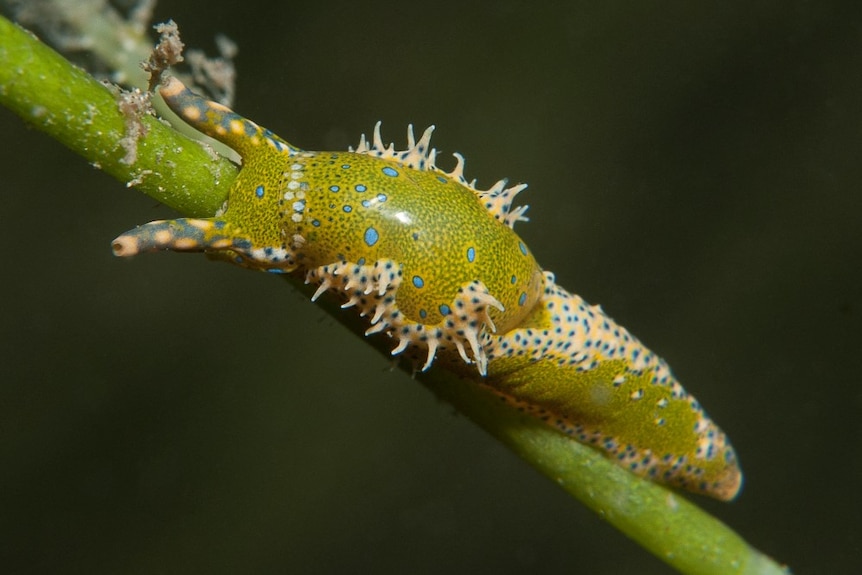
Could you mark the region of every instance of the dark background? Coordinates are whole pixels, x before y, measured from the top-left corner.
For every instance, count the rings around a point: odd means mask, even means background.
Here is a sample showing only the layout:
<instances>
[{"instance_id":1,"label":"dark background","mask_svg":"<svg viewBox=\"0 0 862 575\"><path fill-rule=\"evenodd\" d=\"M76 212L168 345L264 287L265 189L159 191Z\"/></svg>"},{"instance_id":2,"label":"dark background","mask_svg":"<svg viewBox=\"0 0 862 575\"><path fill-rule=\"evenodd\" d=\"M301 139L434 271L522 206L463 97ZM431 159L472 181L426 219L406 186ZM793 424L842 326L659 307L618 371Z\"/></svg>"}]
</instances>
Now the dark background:
<instances>
[{"instance_id":1,"label":"dark background","mask_svg":"<svg viewBox=\"0 0 862 575\"><path fill-rule=\"evenodd\" d=\"M434 141L448 170L452 150L467 156L467 175L486 187L502 176L529 183L530 222L518 230L558 282L603 308L670 362L679 378L729 434L741 458L747 481L739 501L729 504L697 499L756 547L803 573L853 573L862 567L860 318L862 314L862 113L862 3L846 2L571 2L564 10L514 1L459 5L335 3L161 1L156 20L176 19L188 45L214 50L212 36L220 31L240 44L237 110L305 149L343 149L381 118L385 137L403 147L406 123L438 125ZM108 177L4 110L0 112L5 152L0 157L0 236L4 269L0 286L0 550L5 572L191 573L484 572L670 573L670 569L641 550L422 388L280 281L192 256L164 255L120 261L110 256L110 239L139 223L171 215L171 211Z\"/></svg>"}]
</instances>

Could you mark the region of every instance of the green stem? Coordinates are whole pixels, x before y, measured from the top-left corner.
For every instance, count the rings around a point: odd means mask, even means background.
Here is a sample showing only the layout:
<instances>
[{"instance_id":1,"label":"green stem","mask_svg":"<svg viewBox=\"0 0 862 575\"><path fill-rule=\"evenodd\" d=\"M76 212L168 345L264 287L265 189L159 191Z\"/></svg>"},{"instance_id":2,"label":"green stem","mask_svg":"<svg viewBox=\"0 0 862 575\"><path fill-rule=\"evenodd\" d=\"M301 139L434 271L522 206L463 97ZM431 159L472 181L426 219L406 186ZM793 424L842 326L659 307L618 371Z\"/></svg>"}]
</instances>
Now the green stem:
<instances>
[{"instance_id":1,"label":"green stem","mask_svg":"<svg viewBox=\"0 0 862 575\"><path fill-rule=\"evenodd\" d=\"M479 387L458 381L445 372L435 371L427 378L430 388L442 399L451 404L584 504L656 556L677 569L681 573L703 575L731 574L760 575L788 573L773 561L750 546L730 528L680 495L659 484L640 479L612 462L598 451L573 441L532 417L514 410Z\"/></svg>"},{"instance_id":2,"label":"green stem","mask_svg":"<svg viewBox=\"0 0 862 575\"><path fill-rule=\"evenodd\" d=\"M673 491L630 474L593 449L577 443L541 423L510 408L479 386L471 385L442 370L433 370L420 378L437 395L461 411L560 486L655 555L681 572L694 575L721 574L764 575L787 573L783 568L748 545L731 529ZM200 145L173 131L148 114L139 118L147 133L138 140L137 159L129 164L122 161L127 152L121 145L131 119L119 110L117 95L7 20L0 18L0 101L30 123L54 137L122 182L132 181L143 192L189 216L210 216L223 203L237 170L229 161L208 154ZM357 319L333 306L327 307L334 317L361 335L362 329ZM385 353L381 338L366 340Z\"/></svg>"},{"instance_id":3,"label":"green stem","mask_svg":"<svg viewBox=\"0 0 862 575\"><path fill-rule=\"evenodd\" d=\"M121 112L118 94L73 65L27 32L5 19L0 19L0 102L37 128L46 132L112 176L184 214L195 216L211 216L222 203L237 172L237 168L227 160L208 151L192 140L183 136L145 112ZM137 124L144 136L125 140L136 147L135 161L127 162L128 149L122 145L130 127Z\"/></svg>"}]
</instances>

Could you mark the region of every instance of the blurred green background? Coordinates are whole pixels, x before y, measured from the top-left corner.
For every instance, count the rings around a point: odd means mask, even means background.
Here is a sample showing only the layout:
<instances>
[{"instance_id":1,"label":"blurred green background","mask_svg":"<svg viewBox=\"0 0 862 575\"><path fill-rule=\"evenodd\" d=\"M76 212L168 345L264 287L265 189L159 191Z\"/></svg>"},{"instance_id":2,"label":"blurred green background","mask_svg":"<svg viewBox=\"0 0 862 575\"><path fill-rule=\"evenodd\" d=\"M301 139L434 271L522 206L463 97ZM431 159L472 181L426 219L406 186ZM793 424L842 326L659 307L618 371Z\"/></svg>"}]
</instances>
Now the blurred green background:
<instances>
[{"instance_id":1,"label":"blurred green background","mask_svg":"<svg viewBox=\"0 0 862 575\"><path fill-rule=\"evenodd\" d=\"M862 4L856 1L570 2L564 7L513 1L464 4L291 3L161 0L155 20L176 19L187 45L214 51L213 34L223 32L240 46L237 110L305 149L343 149L383 119L384 137L403 147L406 123L438 125L434 142L447 169L449 151L465 153L468 176L487 186L501 177L527 182L531 221L518 229L558 282L606 310L663 357L729 435L741 458L747 485L734 504L698 500L760 550L804 573L850 573L862 569L862 375L862 269ZM598 574L671 572L419 386L281 281L187 255L148 256L124 262L111 257L109 241L123 230L172 212L104 175L8 112L0 109L5 151L0 158L0 244L5 255L0 297L0 565L3 573L474 573L573 572Z\"/></svg>"}]
</instances>

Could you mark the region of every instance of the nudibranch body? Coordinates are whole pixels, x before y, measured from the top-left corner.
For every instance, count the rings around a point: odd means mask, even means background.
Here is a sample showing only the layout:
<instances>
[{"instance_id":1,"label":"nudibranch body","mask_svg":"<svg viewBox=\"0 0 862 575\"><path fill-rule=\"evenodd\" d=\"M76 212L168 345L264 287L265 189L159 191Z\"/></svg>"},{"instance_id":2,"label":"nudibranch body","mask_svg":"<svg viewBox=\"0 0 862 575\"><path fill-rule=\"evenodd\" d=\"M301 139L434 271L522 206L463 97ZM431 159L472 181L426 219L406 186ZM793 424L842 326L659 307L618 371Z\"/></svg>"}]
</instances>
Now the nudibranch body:
<instances>
[{"instance_id":1,"label":"nudibranch body","mask_svg":"<svg viewBox=\"0 0 862 575\"><path fill-rule=\"evenodd\" d=\"M227 144L241 155L243 165L223 208L213 218L164 220L139 226L114 240L113 251L121 257L155 250L198 251L249 268L278 273L304 274L305 280L319 287L312 299L331 291L369 320L368 333L385 333L395 340L393 354L407 352L424 371L435 362L492 389L506 401L542 419L577 440L597 447L631 471L661 482L722 499L734 498L743 479L733 450L725 436L673 376L665 363L599 309L557 286L551 273L542 271L528 248L512 229L527 207L512 207L512 199L525 185L507 186L504 179L485 191L464 179L461 155L451 173L436 167L436 151L430 147L431 127L416 141L410 128L406 151L384 145L378 124L369 143L363 135L357 149L345 152L303 151L228 109L194 94L174 78L160 89L169 106L195 128Z\"/></svg>"}]
</instances>

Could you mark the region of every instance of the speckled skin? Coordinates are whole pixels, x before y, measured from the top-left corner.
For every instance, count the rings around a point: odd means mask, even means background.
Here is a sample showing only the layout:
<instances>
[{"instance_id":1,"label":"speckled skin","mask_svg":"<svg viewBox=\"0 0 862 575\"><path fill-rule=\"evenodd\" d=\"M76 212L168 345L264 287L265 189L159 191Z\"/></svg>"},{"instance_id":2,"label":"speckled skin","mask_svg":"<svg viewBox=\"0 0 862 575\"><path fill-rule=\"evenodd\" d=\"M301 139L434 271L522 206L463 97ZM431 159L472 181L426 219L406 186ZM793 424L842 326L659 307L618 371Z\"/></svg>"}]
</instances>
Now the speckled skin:
<instances>
[{"instance_id":1,"label":"speckled skin","mask_svg":"<svg viewBox=\"0 0 862 575\"><path fill-rule=\"evenodd\" d=\"M486 381L505 401L538 417L581 442L595 446L605 451L619 464L636 473L673 486L725 500L733 499L741 488L742 478L735 453L724 434L705 413L695 398L688 394L674 377L666 363L605 314L599 306L591 306L579 297L554 284L552 275L548 274L544 293L532 316L524 321L520 328L502 336L488 338L489 371Z\"/></svg>"},{"instance_id":2,"label":"speckled skin","mask_svg":"<svg viewBox=\"0 0 862 575\"><path fill-rule=\"evenodd\" d=\"M504 180L483 191L463 178L463 157L448 174L435 166L436 152L429 145L432 127L416 142L410 129L407 150L399 151L382 143L378 123L371 144L363 137L357 149L346 152L305 152L221 106L198 97L172 78L160 90L168 105L190 124L235 149L243 159L243 167L222 210L214 218L159 221L141 226L114 239L113 250L120 257L155 250L200 251L245 267L279 273L301 273L318 288L313 299L330 290L369 319L368 333L383 332L398 342L392 354L403 353L427 370L436 357L442 366L493 390L505 401L540 418L579 441L595 446L635 473L688 490L727 500L735 497L743 482L734 451L723 434L674 378L666 364L599 309L557 286L551 273L542 272L528 248L512 229L527 208L512 208L512 198L526 186L507 187Z\"/></svg>"}]
</instances>

